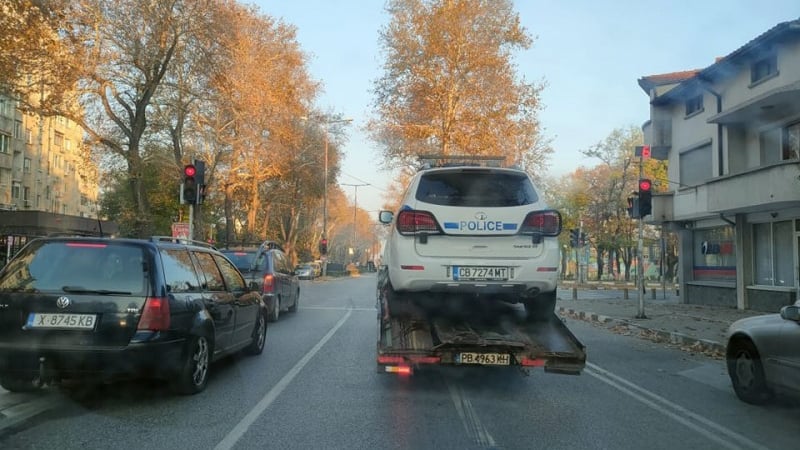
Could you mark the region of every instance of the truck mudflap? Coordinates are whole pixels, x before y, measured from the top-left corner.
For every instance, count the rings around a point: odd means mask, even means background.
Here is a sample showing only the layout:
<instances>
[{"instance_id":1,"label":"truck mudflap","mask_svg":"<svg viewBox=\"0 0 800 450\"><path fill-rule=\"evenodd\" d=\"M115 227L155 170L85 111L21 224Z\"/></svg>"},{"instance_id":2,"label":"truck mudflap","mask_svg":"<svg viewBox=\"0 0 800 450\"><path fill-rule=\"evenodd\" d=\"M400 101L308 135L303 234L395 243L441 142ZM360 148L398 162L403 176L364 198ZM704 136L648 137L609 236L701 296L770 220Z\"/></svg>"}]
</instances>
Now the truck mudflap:
<instances>
[{"instance_id":1,"label":"truck mudflap","mask_svg":"<svg viewBox=\"0 0 800 450\"><path fill-rule=\"evenodd\" d=\"M555 314L550 320L532 323L518 320L505 320L493 321L477 320L469 321L444 318L425 319L418 317L392 318L383 314L379 319L381 329L378 342L377 355L378 371L384 373L412 374L415 368L427 365L502 366L517 366L521 368L541 368L548 373L579 375L585 367L586 357L585 348Z\"/></svg>"}]
</instances>

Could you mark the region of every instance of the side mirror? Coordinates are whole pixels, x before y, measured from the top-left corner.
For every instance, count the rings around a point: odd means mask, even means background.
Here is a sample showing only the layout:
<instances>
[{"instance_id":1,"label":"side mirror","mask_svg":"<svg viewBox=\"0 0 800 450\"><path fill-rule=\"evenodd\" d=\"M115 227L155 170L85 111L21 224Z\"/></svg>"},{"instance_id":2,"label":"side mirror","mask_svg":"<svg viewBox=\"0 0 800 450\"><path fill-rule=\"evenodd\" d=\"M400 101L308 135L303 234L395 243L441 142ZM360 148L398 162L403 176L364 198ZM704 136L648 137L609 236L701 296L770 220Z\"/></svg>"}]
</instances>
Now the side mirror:
<instances>
[{"instance_id":1,"label":"side mirror","mask_svg":"<svg viewBox=\"0 0 800 450\"><path fill-rule=\"evenodd\" d=\"M800 306L796 305L790 305L788 306L784 306L781 310L780 314L783 319L796 322L800 322Z\"/></svg>"},{"instance_id":2,"label":"side mirror","mask_svg":"<svg viewBox=\"0 0 800 450\"><path fill-rule=\"evenodd\" d=\"M383 223L384 224L389 224L392 222L393 218L394 215L392 211L385 210L381 210L379 214L379 222Z\"/></svg>"}]
</instances>

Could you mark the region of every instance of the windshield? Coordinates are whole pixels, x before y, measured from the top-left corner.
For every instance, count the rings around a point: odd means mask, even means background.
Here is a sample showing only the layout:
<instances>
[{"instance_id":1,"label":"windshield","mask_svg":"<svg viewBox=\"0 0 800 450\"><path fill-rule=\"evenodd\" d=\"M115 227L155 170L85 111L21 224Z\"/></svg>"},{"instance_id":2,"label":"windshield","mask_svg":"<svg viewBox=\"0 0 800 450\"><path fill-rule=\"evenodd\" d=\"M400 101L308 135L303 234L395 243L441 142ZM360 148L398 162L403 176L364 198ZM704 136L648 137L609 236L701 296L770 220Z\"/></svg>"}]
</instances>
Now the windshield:
<instances>
[{"instance_id":1,"label":"windshield","mask_svg":"<svg viewBox=\"0 0 800 450\"><path fill-rule=\"evenodd\" d=\"M480 0L5 0L0 2L0 378L0 449L96 448L191 449L791 449L800 447L800 324L788 305L800 304L800 1Z\"/></svg>"},{"instance_id":2,"label":"windshield","mask_svg":"<svg viewBox=\"0 0 800 450\"><path fill-rule=\"evenodd\" d=\"M0 292L103 292L141 295L145 292L148 272L142 248L136 246L78 241L79 242L35 242L28 246L5 268L0 276Z\"/></svg>"},{"instance_id":3,"label":"windshield","mask_svg":"<svg viewBox=\"0 0 800 450\"><path fill-rule=\"evenodd\" d=\"M253 268L255 260L256 255L257 251L225 251L225 250L221 252L232 261L239 270L244 272L249 271Z\"/></svg>"}]
</instances>

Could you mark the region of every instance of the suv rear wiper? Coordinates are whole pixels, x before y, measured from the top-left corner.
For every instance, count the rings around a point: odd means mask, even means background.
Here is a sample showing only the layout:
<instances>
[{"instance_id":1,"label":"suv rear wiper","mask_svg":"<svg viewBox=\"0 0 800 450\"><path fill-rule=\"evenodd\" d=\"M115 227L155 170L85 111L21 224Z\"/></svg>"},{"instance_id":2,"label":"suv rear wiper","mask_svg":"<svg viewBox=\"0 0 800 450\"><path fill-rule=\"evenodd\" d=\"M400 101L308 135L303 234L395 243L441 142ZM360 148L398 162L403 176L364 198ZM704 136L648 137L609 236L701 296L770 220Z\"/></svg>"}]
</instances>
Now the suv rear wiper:
<instances>
[{"instance_id":1,"label":"suv rear wiper","mask_svg":"<svg viewBox=\"0 0 800 450\"><path fill-rule=\"evenodd\" d=\"M75 293L89 294L110 295L131 295L132 293L128 291L123 291L100 289L87 289L83 287L79 286L64 286L61 288L64 292Z\"/></svg>"}]
</instances>

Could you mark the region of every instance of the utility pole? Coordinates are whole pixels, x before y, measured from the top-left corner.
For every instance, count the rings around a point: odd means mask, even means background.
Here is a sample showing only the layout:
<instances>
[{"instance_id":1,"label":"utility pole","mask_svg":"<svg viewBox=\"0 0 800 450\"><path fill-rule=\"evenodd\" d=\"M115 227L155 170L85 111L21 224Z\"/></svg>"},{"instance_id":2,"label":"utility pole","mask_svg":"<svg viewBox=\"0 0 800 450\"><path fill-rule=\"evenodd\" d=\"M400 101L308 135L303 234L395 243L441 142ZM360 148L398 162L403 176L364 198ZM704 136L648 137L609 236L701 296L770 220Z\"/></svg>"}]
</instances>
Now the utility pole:
<instances>
[{"instance_id":1,"label":"utility pole","mask_svg":"<svg viewBox=\"0 0 800 450\"><path fill-rule=\"evenodd\" d=\"M354 202L353 223L353 227L351 247L353 254L354 259L355 257L355 247L357 231L356 232L357 216L357 193L359 187L369 186L369 184L349 184L343 183L342 186L347 186L354 187Z\"/></svg>"},{"instance_id":2,"label":"utility pole","mask_svg":"<svg viewBox=\"0 0 800 450\"><path fill-rule=\"evenodd\" d=\"M638 228L638 238L637 261L637 274L638 312L635 318L643 319L647 318L645 314L644 297L644 267L642 259L643 253L643 218L640 213ZM639 164L639 179L643 179L643 165L644 157L640 155Z\"/></svg>"}]
</instances>

